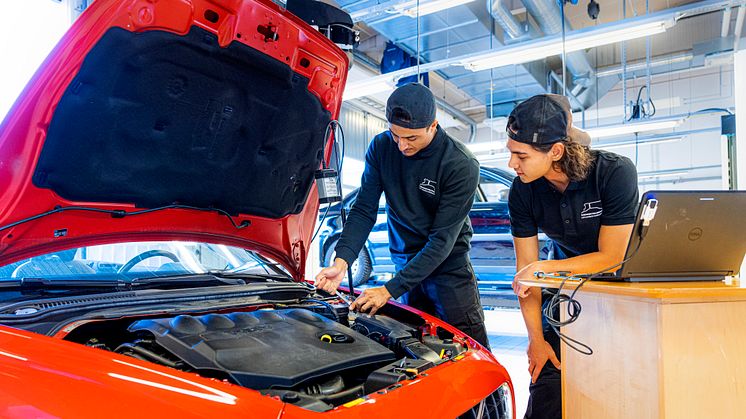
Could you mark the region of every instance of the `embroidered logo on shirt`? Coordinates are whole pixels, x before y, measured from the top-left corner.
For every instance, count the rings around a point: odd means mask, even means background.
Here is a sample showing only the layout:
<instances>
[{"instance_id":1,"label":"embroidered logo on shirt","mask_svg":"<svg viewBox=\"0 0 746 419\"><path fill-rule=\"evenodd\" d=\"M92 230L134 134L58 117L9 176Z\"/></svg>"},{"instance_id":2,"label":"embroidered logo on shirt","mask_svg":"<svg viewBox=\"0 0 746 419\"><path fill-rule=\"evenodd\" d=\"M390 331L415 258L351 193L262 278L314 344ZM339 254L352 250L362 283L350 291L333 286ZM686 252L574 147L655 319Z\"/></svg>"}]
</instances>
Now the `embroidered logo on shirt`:
<instances>
[{"instance_id":1,"label":"embroidered logo on shirt","mask_svg":"<svg viewBox=\"0 0 746 419\"><path fill-rule=\"evenodd\" d=\"M581 219L584 219L598 217L602 214L602 207L600 206L601 202L599 199L598 201L594 201L585 203L583 209L581 213Z\"/></svg>"},{"instance_id":2,"label":"embroidered logo on shirt","mask_svg":"<svg viewBox=\"0 0 746 419\"><path fill-rule=\"evenodd\" d=\"M437 182L434 181L426 178L424 178L422 182L419 185L419 189L422 191L432 195L435 195L435 190Z\"/></svg>"}]
</instances>

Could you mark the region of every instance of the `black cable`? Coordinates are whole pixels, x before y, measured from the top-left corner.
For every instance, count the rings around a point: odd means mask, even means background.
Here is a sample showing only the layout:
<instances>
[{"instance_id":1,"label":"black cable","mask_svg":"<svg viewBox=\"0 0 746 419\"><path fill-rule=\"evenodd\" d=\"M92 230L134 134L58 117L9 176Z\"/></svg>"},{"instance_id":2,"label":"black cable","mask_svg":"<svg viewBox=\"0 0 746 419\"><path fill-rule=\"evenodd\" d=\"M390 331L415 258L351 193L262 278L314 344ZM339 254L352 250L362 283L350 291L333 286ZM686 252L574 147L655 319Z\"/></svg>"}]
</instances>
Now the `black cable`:
<instances>
[{"instance_id":1,"label":"black cable","mask_svg":"<svg viewBox=\"0 0 746 419\"><path fill-rule=\"evenodd\" d=\"M643 239L646 233L646 229L640 231L640 238L634 251L627 258L616 264L588 275L584 275L570 295L561 294L565 284L568 279L577 279L581 277L576 275L566 276L562 275L562 281L555 294L547 303L543 310L543 315L552 329L558 336L563 341L572 349L584 355L593 355L593 350L589 346L560 332L560 328L571 324L576 321L580 314L582 309L581 303L574 298L576 294L584 284L590 280L597 278L602 274L612 270L622 265L634 257L639 249ZM554 318L554 310L559 310L561 303L567 303L567 312L568 318L564 321ZM582 348L573 345L576 344Z\"/></svg>"},{"instance_id":2,"label":"black cable","mask_svg":"<svg viewBox=\"0 0 746 419\"><path fill-rule=\"evenodd\" d=\"M326 141L328 141L330 132L330 128L336 120L331 120L327 125L325 129L324 135L323 137L326 145ZM327 168L326 162L322 155L322 167L323 169L327 169ZM331 151L334 152L336 148L336 147Z\"/></svg>"},{"instance_id":3,"label":"black cable","mask_svg":"<svg viewBox=\"0 0 746 419\"><path fill-rule=\"evenodd\" d=\"M313 243L323 225L325 220L327 217L330 208L332 204L328 204L320 221L318 226L311 239L309 243Z\"/></svg>"},{"instance_id":4,"label":"black cable","mask_svg":"<svg viewBox=\"0 0 746 419\"><path fill-rule=\"evenodd\" d=\"M649 98L648 107L643 103L641 95L644 89L648 89L647 85L642 85L638 91L637 97L633 105L631 113L627 121L637 120L644 118L649 118L655 115L656 111L656 108L652 99L653 98Z\"/></svg>"},{"instance_id":5,"label":"black cable","mask_svg":"<svg viewBox=\"0 0 746 419\"><path fill-rule=\"evenodd\" d=\"M339 136L341 147L341 155L338 161L338 165L339 181L341 182L341 174L343 161L345 157L345 137L343 129L341 125L337 121L337 126L336 126L339 131L340 135ZM340 191L341 189L341 183L340 184Z\"/></svg>"},{"instance_id":6,"label":"black cable","mask_svg":"<svg viewBox=\"0 0 746 419\"><path fill-rule=\"evenodd\" d=\"M69 211L78 211L104 213L112 216L112 218L122 218L130 216L139 215L169 209L186 209L209 212L216 212L229 218L230 221L234 228L238 229L242 229L249 226L250 222L247 220L242 221L241 224L236 224L231 214L224 210L216 208L206 208L177 204L173 204L160 207L136 211L114 210L108 210L92 207L77 206L63 207L58 206L53 209L0 227L0 231L6 230L25 223L57 213Z\"/></svg>"},{"instance_id":7,"label":"black cable","mask_svg":"<svg viewBox=\"0 0 746 419\"><path fill-rule=\"evenodd\" d=\"M715 111L719 111L724 112L730 115L733 115L733 112L732 112L726 108L706 108L694 112L689 115L692 115L702 113L707 113Z\"/></svg>"},{"instance_id":8,"label":"black cable","mask_svg":"<svg viewBox=\"0 0 746 419\"><path fill-rule=\"evenodd\" d=\"M330 130L333 126L334 131L339 130L340 134L342 151L341 154L337 151L337 136L334 134L333 155L337 155L337 174L338 190L342 191L340 182L342 161L344 158L344 134L341 126L338 120L331 120L327 125L324 136L325 140L329 138ZM313 243L324 223L327 217L331 204L328 204L320 222L309 243ZM326 161L322 158L322 168L327 169ZM340 201L340 206L342 206L343 200Z\"/></svg>"},{"instance_id":9,"label":"black cable","mask_svg":"<svg viewBox=\"0 0 746 419\"><path fill-rule=\"evenodd\" d=\"M340 319L337 313L331 304L330 304L325 301L317 299L315 299L305 298L300 301L303 302L309 302L319 304L323 306L328 309L330 313L334 316L335 321L340 322Z\"/></svg>"},{"instance_id":10,"label":"black cable","mask_svg":"<svg viewBox=\"0 0 746 419\"><path fill-rule=\"evenodd\" d=\"M338 173L340 174L338 177L339 186L339 190L343 189L341 188L341 177L342 163L344 159L345 153L345 140L344 133L342 127L338 125L338 128L340 132L341 154L338 164ZM348 265L347 269L348 283L348 288L351 302L355 299L354 289L354 285L351 265ZM343 230L346 223L346 211L343 204L341 202L340 207L340 213Z\"/></svg>"}]
</instances>

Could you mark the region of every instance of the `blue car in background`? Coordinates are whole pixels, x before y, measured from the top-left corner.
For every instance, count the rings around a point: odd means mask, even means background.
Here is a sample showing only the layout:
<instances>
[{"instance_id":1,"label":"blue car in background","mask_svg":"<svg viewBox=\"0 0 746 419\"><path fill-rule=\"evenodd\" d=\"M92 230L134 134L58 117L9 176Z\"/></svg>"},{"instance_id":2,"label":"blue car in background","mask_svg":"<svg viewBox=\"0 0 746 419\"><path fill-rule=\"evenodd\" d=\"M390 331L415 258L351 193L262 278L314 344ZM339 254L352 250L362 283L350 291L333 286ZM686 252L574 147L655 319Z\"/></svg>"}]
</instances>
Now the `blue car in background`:
<instances>
[{"instance_id":1,"label":"blue car in background","mask_svg":"<svg viewBox=\"0 0 746 419\"><path fill-rule=\"evenodd\" d=\"M492 293L506 295L505 290L510 290L513 277L515 273L515 256L512 239L507 201L510 186L515 176L507 171L494 168L480 167L480 182L472 209L469 214L474 232L471 243L470 257L479 283L480 293L484 296ZM382 195L378 211L378 216L372 231L352 268L354 285L358 286L366 283L373 277L378 283L389 279L395 272L395 268L390 258L388 243L387 218L385 208L385 196ZM327 209L321 209L322 225L320 231L320 264L328 267L334 255L334 249L341 233L340 203L336 203ZM549 246L546 236L540 234L540 257L547 258ZM358 193L357 189L343 198L342 205L349 211Z\"/></svg>"}]
</instances>

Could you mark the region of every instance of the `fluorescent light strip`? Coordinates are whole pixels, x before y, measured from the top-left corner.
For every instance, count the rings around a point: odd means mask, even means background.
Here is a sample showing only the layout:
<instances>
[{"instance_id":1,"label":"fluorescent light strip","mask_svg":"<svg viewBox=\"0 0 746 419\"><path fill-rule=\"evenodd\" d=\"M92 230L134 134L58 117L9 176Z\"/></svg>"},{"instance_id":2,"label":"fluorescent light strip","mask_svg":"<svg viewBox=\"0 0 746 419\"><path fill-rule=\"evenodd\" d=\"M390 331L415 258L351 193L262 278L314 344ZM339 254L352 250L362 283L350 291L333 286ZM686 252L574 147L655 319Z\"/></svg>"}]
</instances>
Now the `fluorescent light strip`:
<instances>
[{"instance_id":1,"label":"fluorescent light strip","mask_svg":"<svg viewBox=\"0 0 746 419\"><path fill-rule=\"evenodd\" d=\"M666 143L671 142L676 142L681 140L686 136L676 136L674 137L668 137L657 139L651 139L649 140L641 139L637 144L641 146ZM626 141L622 142L605 144L592 144L590 148L597 149L608 150L616 148L630 147L635 145L635 141ZM507 161L510 157L510 153L506 152L483 156L477 155L478 160L481 162L490 162ZM472 150L473 153L478 154L484 151L479 149L476 151ZM489 149L491 152L493 149ZM467 145L467 147L472 148Z\"/></svg>"},{"instance_id":2,"label":"fluorescent light strip","mask_svg":"<svg viewBox=\"0 0 746 419\"><path fill-rule=\"evenodd\" d=\"M686 52L684 53L655 58L648 64L652 67L655 67L667 65L671 65L679 63L693 60L694 54L690 52ZM604 77L624 73L625 69L622 65L614 65L597 70L596 77ZM640 60L626 64L626 70L628 73L647 69L648 63L644 60Z\"/></svg>"},{"instance_id":3,"label":"fluorescent light strip","mask_svg":"<svg viewBox=\"0 0 746 419\"><path fill-rule=\"evenodd\" d=\"M480 163L489 162L495 162L506 161L510 159L510 157L511 153L507 152L501 152L503 153L499 153L491 155L481 157L477 157L480 162Z\"/></svg>"},{"instance_id":4,"label":"fluorescent light strip","mask_svg":"<svg viewBox=\"0 0 746 419\"><path fill-rule=\"evenodd\" d=\"M395 83L392 81L374 78L367 81L347 84L343 96L343 100L349 100L393 90Z\"/></svg>"},{"instance_id":5,"label":"fluorescent light strip","mask_svg":"<svg viewBox=\"0 0 746 419\"><path fill-rule=\"evenodd\" d=\"M609 126L605 126L590 128L586 130L592 139L625 135L629 134L652 131L670 129L674 128L679 125L682 121L681 119L668 119L670 120L650 121L624 124Z\"/></svg>"},{"instance_id":6,"label":"fluorescent light strip","mask_svg":"<svg viewBox=\"0 0 746 419\"><path fill-rule=\"evenodd\" d=\"M420 2L419 7L419 16L423 16L434 13L454 7L472 2L475 0L434 0L427 2ZM418 6L417 6L416 2L407 2L394 7L395 12L412 18L416 18L418 14L417 11Z\"/></svg>"},{"instance_id":7,"label":"fluorescent light strip","mask_svg":"<svg viewBox=\"0 0 746 419\"><path fill-rule=\"evenodd\" d=\"M636 145L642 146L647 145L659 144L673 142L677 142L683 139L683 136L676 137L671 137L658 139L646 140L642 139L637 142L633 141L627 141L605 144L594 144L591 148L597 149L601 149L606 150L629 147L633 147Z\"/></svg>"},{"instance_id":8,"label":"fluorescent light strip","mask_svg":"<svg viewBox=\"0 0 746 419\"><path fill-rule=\"evenodd\" d=\"M689 171L677 171L675 172L661 173L657 174L653 173L649 174L642 174L637 178L640 180L656 178L681 176L685 175L689 173Z\"/></svg>"},{"instance_id":9,"label":"fluorescent light strip","mask_svg":"<svg viewBox=\"0 0 746 419\"><path fill-rule=\"evenodd\" d=\"M460 63L467 69L475 72L492 68L525 63L539 60L561 54L563 49L563 43L560 35L548 39L545 43L528 48L519 44L512 46L506 47L476 59L466 60ZM589 34L587 30L575 31L566 37L563 50L570 52L631 40L664 32L671 24L669 20L660 20L637 25L632 25L606 31L595 30Z\"/></svg>"},{"instance_id":10,"label":"fluorescent light strip","mask_svg":"<svg viewBox=\"0 0 746 419\"><path fill-rule=\"evenodd\" d=\"M506 144L504 141L494 141L490 142L470 143L465 144L469 150L473 153L477 154L478 153L482 153L494 151L504 148Z\"/></svg>"}]
</instances>

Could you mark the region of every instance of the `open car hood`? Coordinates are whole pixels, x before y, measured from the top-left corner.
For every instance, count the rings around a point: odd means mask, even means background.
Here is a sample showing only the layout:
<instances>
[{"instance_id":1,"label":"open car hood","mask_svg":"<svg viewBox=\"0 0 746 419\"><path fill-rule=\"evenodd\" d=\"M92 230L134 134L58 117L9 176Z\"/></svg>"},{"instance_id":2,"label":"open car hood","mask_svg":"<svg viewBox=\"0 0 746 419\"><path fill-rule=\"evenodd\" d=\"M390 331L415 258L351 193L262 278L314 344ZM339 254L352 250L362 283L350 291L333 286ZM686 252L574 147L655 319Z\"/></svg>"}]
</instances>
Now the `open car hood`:
<instances>
[{"instance_id":1,"label":"open car hood","mask_svg":"<svg viewBox=\"0 0 746 419\"><path fill-rule=\"evenodd\" d=\"M329 122L337 118L349 62L344 52L306 23L267 0L160 0L97 0L82 14L39 69L0 126L0 264L59 249L122 240L194 239L251 247L275 257L299 279L319 209L313 174L331 154L332 140L324 137ZM36 219L29 218L53 211Z\"/></svg>"}]
</instances>

